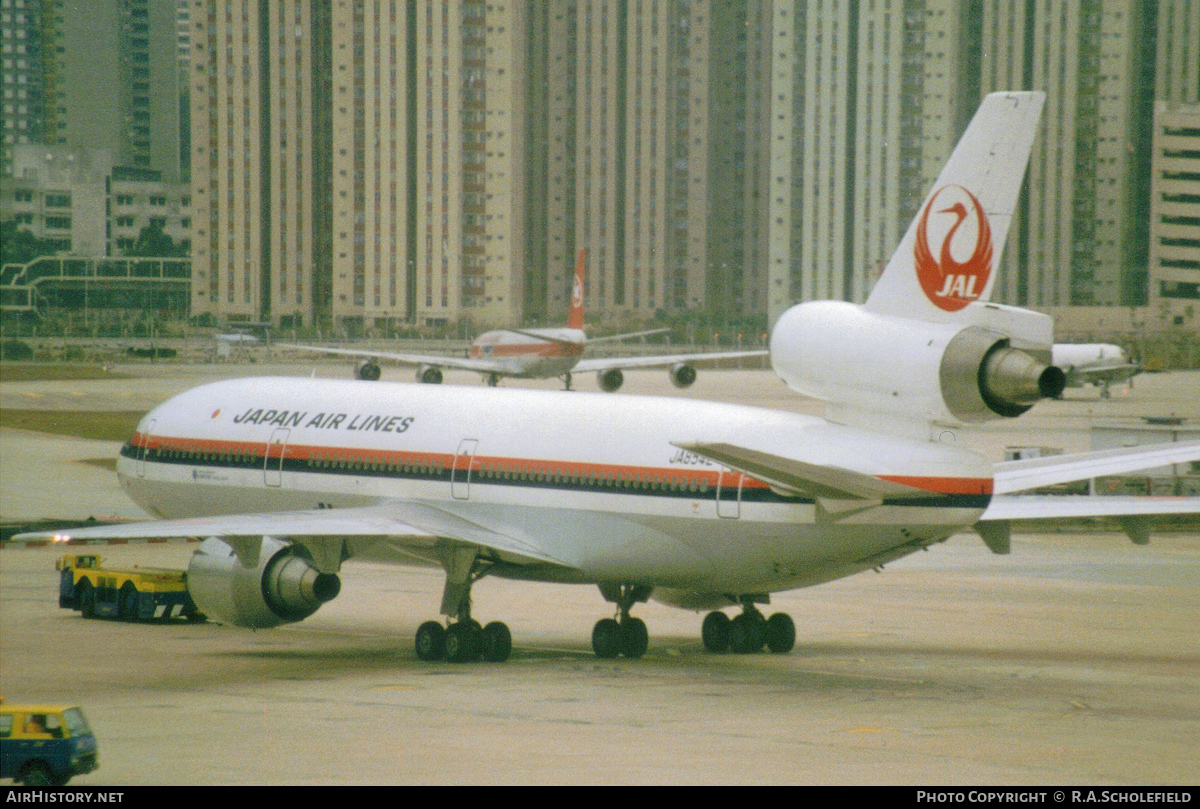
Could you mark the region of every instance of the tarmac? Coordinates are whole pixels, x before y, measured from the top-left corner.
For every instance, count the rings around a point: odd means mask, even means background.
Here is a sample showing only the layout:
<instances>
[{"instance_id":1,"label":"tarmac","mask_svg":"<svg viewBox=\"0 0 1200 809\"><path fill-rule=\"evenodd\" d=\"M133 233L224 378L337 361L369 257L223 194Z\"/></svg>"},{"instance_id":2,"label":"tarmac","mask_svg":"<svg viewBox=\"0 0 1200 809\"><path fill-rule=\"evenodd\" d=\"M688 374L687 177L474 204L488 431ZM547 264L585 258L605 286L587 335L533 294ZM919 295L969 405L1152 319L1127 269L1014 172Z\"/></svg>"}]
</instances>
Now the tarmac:
<instances>
[{"instance_id":1,"label":"tarmac","mask_svg":"<svg viewBox=\"0 0 1200 809\"><path fill-rule=\"evenodd\" d=\"M599 661L590 650L591 626L612 611L594 588L483 580L473 590L476 616L507 621L514 634L514 655L507 664L421 664L412 653L416 626L436 615L443 577L436 571L351 562L344 566L342 594L304 622L258 632L204 624L140 625L86 620L57 606L56 548L0 549L0 693L7 701L81 704L100 741L100 769L71 783L92 786L154 784L629 784L1194 785L1200 777L1200 534L1158 534L1143 548L1119 533L1087 531L1014 536L1011 556L994 556L972 532L888 565L885 570L773 596L770 611L787 611L797 621L797 646L789 655L711 655L698 639L701 616L650 602L634 611L650 626L650 650L642 660ZM0 521L141 515L104 466L81 461L115 457L118 445L0 427ZM1063 401L1045 402L1020 419L965 431L957 439L999 460L1006 445L1036 445L1086 451L1094 421L1173 414L1200 420L1200 372L1140 375L1132 389L1102 400L1092 389L1070 390ZM211 378L266 373L344 377L346 363L275 366L127 366L128 379L0 384L0 407L137 411ZM677 392L660 372L630 372L623 393L712 398L815 413L820 407L789 392L769 371L702 371L694 387ZM194 544L99 547L109 564L184 567ZM447 374L447 382L480 384L475 376ZM385 378L408 379L411 373L385 369Z\"/></svg>"}]
</instances>

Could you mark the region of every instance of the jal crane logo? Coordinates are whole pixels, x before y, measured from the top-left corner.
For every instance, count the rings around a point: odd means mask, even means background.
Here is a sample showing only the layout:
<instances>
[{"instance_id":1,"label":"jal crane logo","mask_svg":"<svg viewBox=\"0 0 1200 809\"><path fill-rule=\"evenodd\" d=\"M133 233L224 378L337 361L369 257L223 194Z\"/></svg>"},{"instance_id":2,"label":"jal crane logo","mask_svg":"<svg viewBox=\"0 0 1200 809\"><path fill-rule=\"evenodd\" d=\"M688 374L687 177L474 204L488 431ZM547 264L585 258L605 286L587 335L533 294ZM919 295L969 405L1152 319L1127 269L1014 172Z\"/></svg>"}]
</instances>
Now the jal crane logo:
<instances>
[{"instance_id":1,"label":"jal crane logo","mask_svg":"<svg viewBox=\"0 0 1200 809\"><path fill-rule=\"evenodd\" d=\"M937 190L926 205L918 223L914 253L916 271L919 282L929 300L940 309L950 312L958 311L980 297L986 288L992 271L993 245L990 223L977 198L967 189L957 185L948 185ZM972 230L974 234L974 249L965 260L959 261L954 254L962 255L964 245L969 245ZM930 246L931 238L940 240L940 249L936 258ZM935 222L930 222L931 213L948 215L935 217Z\"/></svg>"},{"instance_id":2,"label":"jal crane logo","mask_svg":"<svg viewBox=\"0 0 1200 809\"><path fill-rule=\"evenodd\" d=\"M576 308L582 307L584 300L584 291L582 279L577 273L574 280L572 295L572 306Z\"/></svg>"}]
</instances>

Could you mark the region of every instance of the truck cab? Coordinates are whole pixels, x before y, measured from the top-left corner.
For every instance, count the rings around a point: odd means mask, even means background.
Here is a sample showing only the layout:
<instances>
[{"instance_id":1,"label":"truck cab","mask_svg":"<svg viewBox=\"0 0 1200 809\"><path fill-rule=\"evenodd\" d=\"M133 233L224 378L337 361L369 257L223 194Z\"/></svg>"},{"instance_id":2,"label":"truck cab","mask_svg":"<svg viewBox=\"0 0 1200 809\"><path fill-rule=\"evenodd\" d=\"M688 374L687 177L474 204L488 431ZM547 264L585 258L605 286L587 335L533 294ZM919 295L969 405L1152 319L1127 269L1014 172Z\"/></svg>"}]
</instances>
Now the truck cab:
<instances>
[{"instance_id":1,"label":"truck cab","mask_svg":"<svg viewBox=\"0 0 1200 809\"><path fill-rule=\"evenodd\" d=\"M46 705L10 705L0 701L0 778L9 778L29 786L63 786L74 776L89 773L98 767L97 742L80 708L76 706Z\"/></svg>"}]
</instances>

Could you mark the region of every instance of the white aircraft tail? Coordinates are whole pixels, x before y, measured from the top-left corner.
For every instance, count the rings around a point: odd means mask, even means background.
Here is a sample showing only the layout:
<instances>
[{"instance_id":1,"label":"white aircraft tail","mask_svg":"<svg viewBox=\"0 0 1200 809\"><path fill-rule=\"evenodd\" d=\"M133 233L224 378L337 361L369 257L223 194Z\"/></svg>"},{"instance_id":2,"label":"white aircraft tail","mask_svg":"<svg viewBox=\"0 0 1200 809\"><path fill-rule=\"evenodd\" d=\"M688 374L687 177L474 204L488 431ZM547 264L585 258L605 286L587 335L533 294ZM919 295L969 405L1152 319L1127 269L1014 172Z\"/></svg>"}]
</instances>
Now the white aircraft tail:
<instances>
[{"instance_id":1,"label":"white aircraft tail","mask_svg":"<svg viewBox=\"0 0 1200 809\"><path fill-rule=\"evenodd\" d=\"M986 96L869 297L865 308L878 313L942 322L956 319L956 314L972 303L989 301L995 279L995 268L1002 254L1009 227L1015 211L1045 97L1042 92L1000 92Z\"/></svg>"},{"instance_id":2,"label":"white aircraft tail","mask_svg":"<svg viewBox=\"0 0 1200 809\"><path fill-rule=\"evenodd\" d=\"M771 365L792 389L827 403L826 416L836 422L938 438L944 426L1020 415L1042 398L1059 395L1065 380L1061 370L1051 365L1052 319L1036 312L989 303L998 263L1018 200L1044 100L1042 92L1012 92L987 95L865 304L817 300L792 307L776 322L771 341Z\"/></svg>"}]
</instances>

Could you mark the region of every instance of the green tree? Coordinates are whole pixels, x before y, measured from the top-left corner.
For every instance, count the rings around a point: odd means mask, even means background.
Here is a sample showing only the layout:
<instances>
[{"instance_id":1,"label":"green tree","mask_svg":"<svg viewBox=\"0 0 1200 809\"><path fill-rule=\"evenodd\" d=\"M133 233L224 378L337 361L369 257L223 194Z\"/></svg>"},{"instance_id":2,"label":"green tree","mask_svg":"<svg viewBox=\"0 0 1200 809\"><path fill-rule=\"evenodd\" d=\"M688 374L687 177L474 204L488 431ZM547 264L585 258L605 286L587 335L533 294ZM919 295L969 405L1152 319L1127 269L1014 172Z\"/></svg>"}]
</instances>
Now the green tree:
<instances>
[{"instance_id":1,"label":"green tree","mask_svg":"<svg viewBox=\"0 0 1200 809\"><path fill-rule=\"evenodd\" d=\"M162 258L185 257L186 253L182 245L178 245L170 236L164 233L162 221L152 220L150 224L142 229L134 245L125 251L126 257L147 257Z\"/></svg>"},{"instance_id":2,"label":"green tree","mask_svg":"<svg viewBox=\"0 0 1200 809\"><path fill-rule=\"evenodd\" d=\"M0 264L17 263L23 264L45 255L53 255L56 251L48 240L40 239L30 232L20 227L15 219L0 223Z\"/></svg>"}]
</instances>

